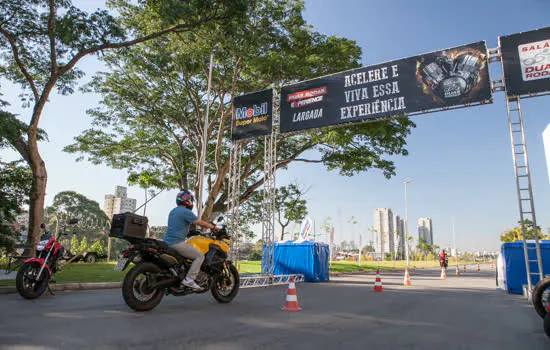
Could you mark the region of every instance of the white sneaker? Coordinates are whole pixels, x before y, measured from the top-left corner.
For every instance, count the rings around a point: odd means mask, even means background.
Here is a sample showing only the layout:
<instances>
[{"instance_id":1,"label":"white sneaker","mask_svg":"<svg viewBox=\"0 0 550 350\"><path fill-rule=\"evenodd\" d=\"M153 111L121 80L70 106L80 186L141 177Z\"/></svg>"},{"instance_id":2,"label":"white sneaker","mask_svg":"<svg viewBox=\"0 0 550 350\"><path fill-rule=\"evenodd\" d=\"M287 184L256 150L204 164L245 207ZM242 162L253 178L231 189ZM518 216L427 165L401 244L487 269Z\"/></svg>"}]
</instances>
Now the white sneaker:
<instances>
[{"instance_id":1,"label":"white sneaker","mask_svg":"<svg viewBox=\"0 0 550 350\"><path fill-rule=\"evenodd\" d=\"M197 284L196 283L193 279L186 277L182 282L182 284L195 290L201 289L201 287Z\"/></svg>"}]
</instances>

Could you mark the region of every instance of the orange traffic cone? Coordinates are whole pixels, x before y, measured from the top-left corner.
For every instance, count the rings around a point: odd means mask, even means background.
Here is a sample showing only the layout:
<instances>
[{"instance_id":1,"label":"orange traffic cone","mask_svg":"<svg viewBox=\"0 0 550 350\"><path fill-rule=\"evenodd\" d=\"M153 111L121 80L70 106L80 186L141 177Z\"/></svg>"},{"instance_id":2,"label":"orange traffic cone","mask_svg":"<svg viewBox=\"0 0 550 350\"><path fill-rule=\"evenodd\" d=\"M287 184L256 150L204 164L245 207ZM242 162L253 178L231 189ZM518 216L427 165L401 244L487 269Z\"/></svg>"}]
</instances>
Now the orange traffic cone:
<instances>
[{"instance_id":1,"label":"orange traffic cone","mask_svg":"<svg viewBox=\"0 0 550 350\"><path fill-rule=\"evenodd\" d=\"M446 269L443 267L441 270L441 279L446 279Z\"/></svg>"},{"instance_id":2,"label":"orange traffic cone","mask_svg":"<svg viewBox=\"0 0 550 350\"><path fill-rule=\"evenodd\" d=\"M377 270L376 275L374 287L374 292L383 292L383 289L381 280L379 270Z\"/></svg>"},{"instance_id":3,"label":"orange traffic cone","mask_svg":"<svg viewBox=\"0 0 550 350\"><path fill-rule=\"evenodd\" d=\"M477 266L476 271L480 271L480 266L478 262Z\"/></svg>"},{"instance_id":4,"label":"orange traffic cone","mask_svg":"<svg viewBox=\"0 0 550 350\"><path fill-rule=\"evenodd\" d=\"M284 307L280 310L287 311L300 311L302 310L298 305L296 290L295 284L294 281L294 277L291 277L290 280L286 298L286 302Z\"/></svg>"},{"instance_id":5,"label":"orange traffic cone","mask_svg":"<svg viewBox=\"0 0 550 350\"><path fill-rule=\"evenodd\" d=\"M411 286L411 284L409 272L408 267L407 267L405 271L404 282L404 286Z\"/></svg>"},{"instance_id":6,"label":"orange traffic cone","mask_svg":"<svg viewBox=\"0 0 550 350\"><path fill-rule=\"evenodd\" d=\"M458 265L456 267L456 275L460 275L460 273Z\"/></svg>"}]
</instances>

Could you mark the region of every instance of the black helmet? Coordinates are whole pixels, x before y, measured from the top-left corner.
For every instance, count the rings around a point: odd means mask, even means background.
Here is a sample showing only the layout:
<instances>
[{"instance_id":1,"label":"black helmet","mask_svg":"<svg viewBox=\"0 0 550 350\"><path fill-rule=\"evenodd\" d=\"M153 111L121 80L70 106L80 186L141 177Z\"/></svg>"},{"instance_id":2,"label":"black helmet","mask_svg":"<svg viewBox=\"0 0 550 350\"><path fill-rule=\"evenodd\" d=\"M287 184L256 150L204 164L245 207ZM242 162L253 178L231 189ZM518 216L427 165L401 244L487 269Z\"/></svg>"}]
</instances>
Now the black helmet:
<instances>
[{"instance_id":1,"label":"black helmet","mask_svg":"<svg viewBox=\"0 0 550 350\"><path fill-rule=\"evenodd\" d=\"M182 205L189 209L193 209L194 199L194 197L192 193L186 190L183 190L178 193L176 200L177 205Z\"/></svg>"}]
</instances>

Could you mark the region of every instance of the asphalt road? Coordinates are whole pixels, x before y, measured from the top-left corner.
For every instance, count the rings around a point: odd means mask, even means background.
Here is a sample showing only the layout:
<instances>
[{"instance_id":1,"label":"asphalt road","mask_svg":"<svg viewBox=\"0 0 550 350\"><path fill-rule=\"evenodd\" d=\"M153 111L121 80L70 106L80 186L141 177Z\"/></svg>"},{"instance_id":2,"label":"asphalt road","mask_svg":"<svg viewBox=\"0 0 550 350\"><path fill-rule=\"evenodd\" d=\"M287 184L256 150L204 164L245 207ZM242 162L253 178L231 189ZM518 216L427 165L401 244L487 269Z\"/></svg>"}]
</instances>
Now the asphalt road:
<instances>
[{"instance_id":1,"label":"asphalt road","mask_svg":"<svg viewBox=\"0 0 550 350\"><path fill-rule=\"evenodd\" d=\"M424 349L549 349L550 341L543 334L542 321L523 297L509 295L495 289L495 271L469 272L460 276L449 273L447 280L439 280L439 270L416 270L411 273L413 287L403 287L403 274L382 273L383 293L373 293L374 275L344 276L335 278L329 283L297 283L297 293L301 312L284 312L280 310L285 301L286 290L285 286L243 290L231 304L220 305L208 294L184 297L167 297L154 311L147 313L136 313L127 308L118 290L58 292L55 296L45 295L37 301L26 301L16 295L0 295L0 349L13 349L236 349Z\"/></svg>"}]
</instances>

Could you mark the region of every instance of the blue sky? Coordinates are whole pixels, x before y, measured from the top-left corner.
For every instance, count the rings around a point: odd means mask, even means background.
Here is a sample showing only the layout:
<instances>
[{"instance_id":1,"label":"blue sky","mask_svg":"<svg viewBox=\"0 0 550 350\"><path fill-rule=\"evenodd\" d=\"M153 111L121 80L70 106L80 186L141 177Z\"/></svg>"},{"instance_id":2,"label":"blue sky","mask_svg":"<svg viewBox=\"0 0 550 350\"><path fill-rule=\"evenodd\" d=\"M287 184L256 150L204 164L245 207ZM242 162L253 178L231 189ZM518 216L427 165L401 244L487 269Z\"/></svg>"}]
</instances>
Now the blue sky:
<instances>
[{"instance_id":1,"label":"blue sky","mask_svg":"<svg viewBox=\"0 0 550 350\"><path fill-rule=\"evenodd\" d=\"M337 240L356 238L361 231L364 241L370 240L371 233L366 230L373 224L373 215L375 207L389 207L402 216L405 212L403 182L407 177L417 180L408 186L409 204L409 233L416 232L416 218L428 216L433 219L434 239L439 245L448 245L451 239L451 219L454 214L457 243L461 249L498 249L500 232L514 225L519 218L504 94L496 92L493 104L414 117L417 126L407 140L408 157L394 157L398 175L388 180L377 170L359 174L353 177L341 177L335 172L327 172L321 165L303 164L292 165L288 171L277 173L277 185L283 185L294 180L311 188L308 194L310 217L315 220L318 234L320 225L327 216L333 218ZM318 31L328 35L336 35L355 40L363 51L363 64L368 65L483 40L490 48L497 47L497 36L549 26L550 2L539 0L524 0L519 7L517 1L462 1L458 4L450 1L406 1L308 0L306 4L305 19ZM114 191L114 186L126 184L126 172L74 161L76 156L63 153L61 148L72 142L72 137L90 126L85 111L98 103L99 97L92 94L76 93L69 97L53 95L45 109L41 125L49 134L51 142L41 144L40 148L47 165L49 176L47 195L48 205L56 193L63 190L75 190L101 203L104 195ZM524 100L523 108L538 222L546 230L550 225L550 186L541 133L550 122L550 96ZM163 193L149 204L147 212L152 225L165 225L167 213L173 206L176 191ZM31 111L19 109L18 88L2 82L2 92L11 103L10 111L27 117ZM84 83L103 66L94 58L86 58L78 66L87 73ZM74 0L76 5L86 10L91 10L104 2L92 0ZM129 188L129 196L143 202L143 191L138 188ZM498 64L490 64L492 79L502 76ZM0 157L12 160L16 155L9 151L1 151ZM352 215L360 222L354 227L346 223Z\"/></svg>"}]
</instances>

